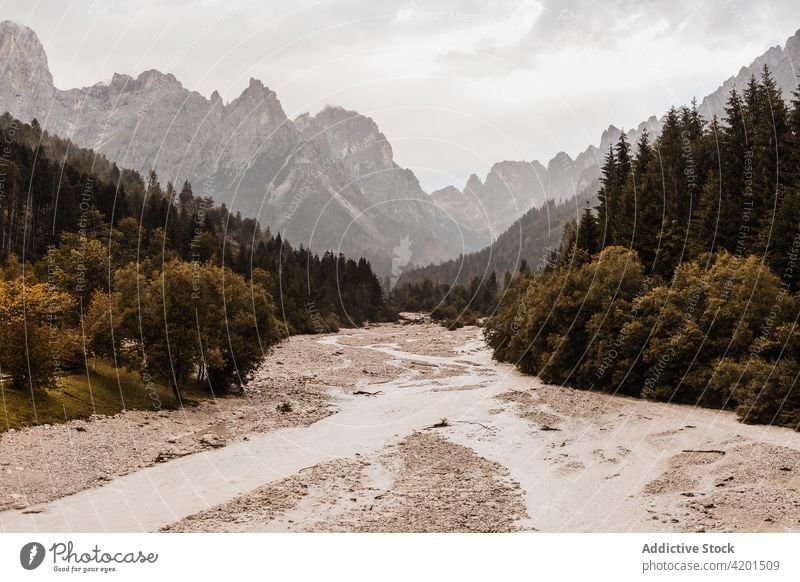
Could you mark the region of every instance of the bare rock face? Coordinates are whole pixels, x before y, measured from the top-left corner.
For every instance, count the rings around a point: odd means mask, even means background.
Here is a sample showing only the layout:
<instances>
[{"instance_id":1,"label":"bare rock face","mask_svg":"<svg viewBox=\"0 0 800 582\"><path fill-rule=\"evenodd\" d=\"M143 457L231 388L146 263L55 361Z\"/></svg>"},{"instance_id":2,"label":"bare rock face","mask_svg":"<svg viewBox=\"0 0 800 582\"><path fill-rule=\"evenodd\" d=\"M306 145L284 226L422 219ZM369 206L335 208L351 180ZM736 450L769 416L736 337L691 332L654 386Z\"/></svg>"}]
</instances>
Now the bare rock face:
<instances>
[{"instance_id":1,"label":"bare rock face","mask_svg":"<svg viewBox=\"0 0 800 582\"><path fill-rule=\"evenodd\" d=\"M53 97L53 79L49 69L44 49L33 31L9 21L0 22L0 63L2 63L2 83L0 83L0 101L6 109L17 111L20 117L28 120L37 117L43 117Z\"/></svg>"},{"instance_id":2,"label":"bare rock face","mask_svg":"<svg viewBox=\"0 0 800 582\"><path fill-rule=\"evenodd\" d=\"M708 119L715 114L720 118L724 111L724 107L731 89L735 86L741 91L745 88L752 75L759 77L764 66L768 66L777 85L781 88L786 99L791 98L792 92L796 90L798 84L797 73L800 62L800 30L788 38L783 48L776 46L771 48L747 66L741 68L735 76L729 78L715 91L703 99L699 107L700 112Z\"/></svg>"},{"instance_id":3,"label":"bare rock face","mask_svg":"<svg viewBox=\"0 0 800 582\"><path fill-rule=\"evenodd\" d=\"M7 21L0 24L0 53L4 65L0 75L0 107L26 122L36 117L43 128L86 147L94 148L119 164L145 173L154 169L163 181L191 180L196 184L220 171L241 171L258 153L275 148L271 142L280 141L283 150L292 150L300 140L299 134L285 115L275 93L254 78L237 99L225 105L216 91L209 100L196 92L187 90L173 75L149 69L136 77L116 73L109 83L98 83L90 87L62 91L54 87L44 50L33 30Z\"/></svg>"},{"instance_id":4,"label":"bare rock face","mask_svg":"<svg viewBox=\"0 0 800 582\"><path fill-rule=\"evenodd\" d=\"M120 164L145 172L154 169L163 180L179 181L188 179L196 184L221 168L234 168L245 162L249 153L263 145L264 137L277 130L287 120L274 94L258 82L252 82L239 98L225 106L219 98L206 99L198 93L187 91L173 75L151 70L140 74L137 78L116 74L108 85L98 84L88 88L55 92L53 111L40 123L52 132L72 139L82 145L94 148ZM230 127L238 127L237 131L225 131Z\"/></svg>"},{"instance_id":5,"label":"bare rock face","mask_svg":"<svg viewBox=\"0 0 800 582\"><path fill-rule=\"evenodd\" d=\"M477 231L485 230L489 226L486 214L478 197L471 189L467 188L463 192L454 186L448 186L431 193L431 200L448 215L461 224ZM478 177L473 174L474 179L480 181Z\"/></svg>"},{"instance_id":6,"label":"bare rock face","mask_svg":"<svg viewBox=\"0 0 800 582\"><path fill-rule=\"evenodd\" d=\"M360 181L360 186L366 190L374 190L376 203L393 198L393 191L410 191L415 196L422 192L412 172L402 169L394 163L392 147L373 120L354 111L347 111L342 108L328 106L311 118L307 113L296 120L295 124L303 133L304 138L308 141L318 143L328 157L340 161L349 179Z\"/></svg>"},{"instance_id":7,"label":"bare rock face","mask_svg":"<svg viewBox=\"0 0 800 582\"><path fill-rule=\"evenodd\" d=\"M44 49L33 31L10 22L0 23L0 53L4 65L0 72L0 108L29 123L35 117L44 129L98 151L121 166L147 173L154 169L163 183L190 181L196 194L209 196L261 221L262 225L283 233L290 242L321 252L328 250L369 258L379 273L390 275L396 248L405 236L404 261L413 266L443 260L480 247L483 239L451 220L424 193L412 171L395 165L391 146L374 121L355 112L329 107L314 117L304 115L294 122L287 118L275 93L254 78L235 100L225 104L216 91L208 98L185 88L173 75L149 69L136 77L116 73L110 82L77 89L55 89Z\"/></svg>"},{"instance_id":8,"label":"bare rock face","mask_svg":"<svg viewBox=\"0 0 800 582\"><path fill-rule=\"evenodd\" d=\"M547 195L548 178L547 171L539 162L515 161L503 161L493 165L484 182L475 174L471 175L462 192L451 186L433 193L432 197L437 205L455 217L460 222L484 235L488 242L494 240L523 214L528 210L545 202Z\"/></svg>"},{"instance_id":9,"label":"bare rock face","mask_svg":"<svg viewBox=\"0 0 800 582\"><path fill-rule=\"evenodd\" d=\"M313 146L321 159L337 161L336 168L343 172L345 187L342 194L353 196L352 191L358 191L366 202L353 208L358 211L352 217L353 224L362 224L363 228L380 225L379 229L371 233L374 240L383 240L385 245L392 248L390 271L395 275L398 268L404 269L450 258L468 249L479 249L487 242L471 228L436 205L429 195L424 192L412 171L401 167L394 162L391 144L372 119L356 112L337 107L326 107L315 116L301 115L294 122L309 149ZM330 174L334 168L327 168L326 173ZM351 237L349 231L344 239Z\"/></svg>"},{"instance_id":10,"label":"bare rock face","mask_svg":"<svg viewBox=\"0 0 800 582\"><path fill-rule=\"evenodd\" d=\"M542 206L548 200L561 201L581 192L599 175L599 166L592 157L584 156L574 160L561 151L545 168L539 161L505 161L494 164L483 182L476 174L470 176L463 191L451 186L433 193L432 197L435 203L461 223L483 235L488 242L494 241L531 208Z\"/></svg>"}]
</instances>

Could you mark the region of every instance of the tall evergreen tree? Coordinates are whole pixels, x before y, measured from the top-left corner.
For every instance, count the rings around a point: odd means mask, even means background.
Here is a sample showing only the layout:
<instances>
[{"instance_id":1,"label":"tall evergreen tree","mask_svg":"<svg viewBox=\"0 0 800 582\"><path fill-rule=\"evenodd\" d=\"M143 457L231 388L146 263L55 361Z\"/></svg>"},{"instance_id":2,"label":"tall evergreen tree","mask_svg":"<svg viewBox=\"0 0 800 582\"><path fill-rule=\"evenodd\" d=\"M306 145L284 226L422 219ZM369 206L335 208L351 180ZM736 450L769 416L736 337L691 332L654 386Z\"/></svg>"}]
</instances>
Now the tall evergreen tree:
<instances>
[{"instance_id":1,"label":"tall evergreen tree","mask_svg":"<svg viewBox=\"0 0 800 582\"><path fill-rule=\"evenodd\" d=\"M613 147L610 147L601 170L601 186L598 192L597 197L599 202L598 209L598 219L602 234L603 246L608 246L614 244L614 236L612 224L613 216L618 205L616 188L617 182L617 168L616 159Z\"/></svg>"},{"instance_id":2,"label":"tall evergreen tree","mask_svg":"<svg viewBox=\"0 0 800 582\"><path fill-rule=\"evenodd\" d=\"M590 208L585 208L577 228L576 242L576 246L580 249L584 250L589 256L596 254L600 249L600 232L598 222Z\"/></svg>"}]
</instances>

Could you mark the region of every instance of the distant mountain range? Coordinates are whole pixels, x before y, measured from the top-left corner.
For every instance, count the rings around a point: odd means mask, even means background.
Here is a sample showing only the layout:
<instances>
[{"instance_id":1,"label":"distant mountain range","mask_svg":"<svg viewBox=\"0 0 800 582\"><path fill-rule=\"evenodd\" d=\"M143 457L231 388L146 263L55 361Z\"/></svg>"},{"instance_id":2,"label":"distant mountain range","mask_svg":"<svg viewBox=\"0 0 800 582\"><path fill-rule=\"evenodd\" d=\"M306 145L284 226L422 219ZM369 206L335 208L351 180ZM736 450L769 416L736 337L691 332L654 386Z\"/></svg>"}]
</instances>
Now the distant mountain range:
<instances>
[{"instance_id":1,"label":"distant mountain range","mask_svg":"<svg viewBox=\"0 0 800 582\"><path fill-rule=\"evenodd\" d=\"M370 258L376 271L389 275L395 248L405 239L410 264L423 265L485 246L487 239L451 220L422 189L414 173L395 164L390 143L370 118L339 108L328 107L315 116L303 115L294 121L287 118L275 93L253 78L239 97L226 104L215 91L209 99L187 89L172 75L149 69L136 77L116 73L109 83L68 90L55 89L44 49L33 30L5 20L0 27L0 108L29 123L35 117L43 129L95 150L121 165L146 174L155 169L162 183L191 181L196 194L209 196L244 214L257 217L263 225L283 234L290 242L320 251L333 250Z\"/></svg>"},{"instance_id":2,"label":"distant mountain range","mask_svg":"<svg viewBox=\"0 0 800 582\"><path fill-rule=\"evenodd\" d=\"M399 283L419 281L425 278L446 282L468 282L472 276L485 276L492 272L514 271L524 258L532 268L540 267L550 251L558 245L565 223L577 217L584 207L595 204L603 160L611 145L619 140L621 130L611 125L602 135L598 146L590 146L574 159L561 151L545 167L538 161L502 162L495 164L483 182L475 175L471 176L462 192L451 186L435 192L431 195L461 223L481 232L480 219L486 211L492 217L495 227L492 244L486 248L441 263L407 271ZM733 86L743 90L752 76L759 77L765 64L788 101L797 88L800 71L800 30L786 41L784 47L773 47L746 66L700 102L697 109L707 119L724 117L724 106ZM625 134L630 144L636 144L645 129L652 138L660 134L661 120L653 116Z\"/></svg>"},{"instance_id":3,"label":"distant mountain range","mask_svg":"<svg viewBox=\"0 0 800 582\"><path fill-rule=\"evenodd\" d=\"M545 200L564 201L581 193L600 177L600 167L610 146L620 138L621 130L611 125L602 135L598 146L592 145L574 158L561 151L545 165L538 161L505 161L496 163L482 182L474 173L468 180L463 191L451 186L432 193L433 199L463 225L489 236L489 225L492 229L491 238L496 238L532 207L541 206ZM716 90L702 100L698 107L701 114L707 118L724 115L725 102L733 85L744 88L751 75L759 75L764 65L768 65L777 83L787 97L797 88L797 76L800 72L800 30L787 40L784 47L773 47L728 79ZM653 116L625 134L634 144L646 129L652 137L660 134L661 120Z\"/></svg>"},{"instance_id":4,"label":"distant mountain range","mask_svg":"<svg viewBox=\"0 0 800 582\"><path fill-rule=\"evenodd\" d=\"M535 161L504 161L496 163L483 180L473 173L463 190L450 186L427 195L412 171L395 164L391 145L373 120L354 111L329 106L317 114L288 119L276 94L255 78L235 100L225 104L216 91L208 98L186 88L172 75L149 69L136 77L116 73L110 82L77 89L61 90L54 86L44 49L34 31L6 20L0 24L0 108L27 122L36 117L43 129L95 150L121 165L145 173L155 169L162 182L191 180L196 194L209 196L261 221L262 225L316 251L332 250L370 258L377 273L397 275L397 270L437 263L486 248L485 256L510 256L509 252L491 253L487 246L509 229L519 233L529 227L520 221L538 207L547 212L545 201L572 202L594 195L604 154L619 137L620 129L610 126L599 141L574 158L561 151L546 164ZM700 102L700 112L707 117L721 114L731 85L743 85L767 63L785 94L794 89L800 56L800 32L781 46L770 49ZM645 129L655 136L660 131L660 120L653 116L626 134L633 143ZM551 238L534 232L525 236L538 240ZM562 226L556 222L548 225L555 233ZM540 257L531 255L528 262L534 264Z\"/></svg>"}]
</instances>

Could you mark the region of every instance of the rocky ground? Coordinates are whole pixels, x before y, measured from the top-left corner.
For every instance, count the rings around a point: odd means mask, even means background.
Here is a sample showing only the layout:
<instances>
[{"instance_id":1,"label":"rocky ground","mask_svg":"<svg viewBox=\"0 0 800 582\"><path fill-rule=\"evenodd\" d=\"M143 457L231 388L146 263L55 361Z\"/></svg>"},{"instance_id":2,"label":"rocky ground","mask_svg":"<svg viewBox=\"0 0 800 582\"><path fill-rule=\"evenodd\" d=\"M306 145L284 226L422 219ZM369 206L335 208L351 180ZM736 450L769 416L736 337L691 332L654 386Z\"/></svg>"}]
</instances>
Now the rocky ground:
<instances>
[{"instance_id":1,"label":"rocky ground","mask_svg":"<svg viewBox=\"0 0 800 582\"><path fill-rule=\"evenodd\" d=\"M513 481L504 468L476 455L471 449L451 443L433 432L415 433L371 459L360 458L315 466L304 472L239 497L231 502L191 516L167 527L164 531L195 532L246 531L387 532L506 532L519 530L515 522L527 514L519 484ZM290 517L301 502L314 508L303 513L307 518L294 520Z\"/></svg>"},{"instance_id":2,"label":"rocky ground","mask_svg":"<svg viewBox=\"0 0 800 582\"><path fill-rule=\"evenodd\" d=\"M59 425L45 425L0 433L0 511L7 509L23 510L30 505L49 501L110 481L114 478L159 463L240 440L253 433L261 433L285 427L309 425L331 413L328 390L332 387L349 389L363 381L380 382L396 377L401 370L386 363L390 358L380 353L342 348L332 349L319 343L317 336L296 336L278 346L254 375L243 395L224 396L178 411L128 411L109 417L97 416L88 421L73 421ZM350 355L357 356L361 368L353 365Z\"/></svg>"},{"instance_id":3,"label":"rocky ground","mask_svg":"<svg viewBox=\"0 0 800 582\"><path fill-rule=\"evenodd\" d=\"M230 396L177 412L133 412L55 427L37 427L5 434L0 442L0 508L0 531L81 529L81 523L58 521L69 509L108 502L110 487L131 498L153 494L145 488L194 476L185 493L173 492L181 507L167 516L151 508L148 514L107 525L110 531L138 531L139 527L169 531L360 531L365 532L450 531L800 531L800 435L786 429L738 424L732 414L642 401L547 385L492 361L476 327L451 332L419 320L345 331L332 336L298 336L278 347L248 385L245 396ZM214 467L224 464L231 486L221 483ZM147 476L147 486L119 476ZM170 493L155 489L166 504Z\"/></svg>"},{"instance_id":4,"label":"rocky ground","mask_svg":"<svg viewBox=\"0 0 800 582\"><path fill-rule=\"evenodd\" d=\"M800 531L800 452L793 448L778 446L736 438L724 449L699 452L681 452L671 457L667 468L662 475L645 486L644 493L656 499L666 499L671 501L665 509L652 511L655 519L667 519L684 531Z\"/></svg>"}]
</instances>

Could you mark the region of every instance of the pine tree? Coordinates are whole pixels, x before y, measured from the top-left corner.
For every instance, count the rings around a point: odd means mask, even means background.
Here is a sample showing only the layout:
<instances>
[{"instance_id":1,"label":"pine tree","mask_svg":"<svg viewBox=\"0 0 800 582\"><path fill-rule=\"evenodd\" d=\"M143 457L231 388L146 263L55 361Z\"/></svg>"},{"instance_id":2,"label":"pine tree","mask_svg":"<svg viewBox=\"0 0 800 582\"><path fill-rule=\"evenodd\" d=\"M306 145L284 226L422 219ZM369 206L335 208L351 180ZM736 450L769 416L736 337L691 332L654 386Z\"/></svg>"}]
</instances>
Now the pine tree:
<instances>
[{"instance_id":1,"label":"pine tree","mask_svg":"<svg viewBox=\"0 0 800 582\"><path fill-rule=\"evenodd\" d=\"M668 110L663 123L662 132L655 145L656 159L653 163L657 164L658 192L662 199L663 210L657 247L658 251L654 263L653 270L665 277L670 277L672 273L683 257L686 226L689 218L683 216L686 206L684 192L680 191L682 164L681 160L683 143L682 131L678 111L673 107Z\"/></svg>"},{"instance_id":2,"label":"pine tree","mask_svg":"<svg viewBox=\"0 0 800 582\"><path fill-rule=\"evenodd\" d=\"M755 209L760 226L755 252L761 254L768 252L775 234L774 229L777 211L782 205L786 182L783 173L784 157L790 144L789 133L789 114L781 91L777 86L767 66L764 65L758 87L757 111L750 115L753 119L754 165L754 195ZM782 250L777 250L778 255Z\"/></svg>"},{"instance_id":3,"label":"pine tree","mask_svg":"<svg viewBox=\"0 0 800 582\"><path fill-rule=\"evenodd\" d=\"M630 185L633 202L636 212L636 223L632 246L636 250L647 269L652 270L655 261L663 218L664 203L659 186L659 170L650 141L649 133L644 129L636 147L634 168Z\"/></svg>"},{"instance_id":4,"label":"pine tree","mask_svg":"<svg viewBox=\"0 0 800 582\"><path fill-rule=\"evenodd\" d=\"M616 203L613 207L613 213L611 217L612 231L614 244L626 247L631 247L634 238L635 218L636 211L635 196L633 189L632 172L633 164L631 158L630 146L623 130L615 147L616 166L614 191Z\"/></svg>"},{"instance_id":5,"label":"pine tree","mask_svg":"<svg viewBox=\"0 0 800 582\"><path fill-rule=\"evenodd\" d=\"M592 212L590 208L585 208L577 228L576 247L583 250L590 256L596 254L600 249L600 236L599 227L597 219Z\"/></svg>"},{"instance_id":6,"label":"pine tree","mask_svg":"<svg viewBox=\"0 0 800 582\"><path fill-rule=\"evenodd\" d=\"M602 242L604 247L616 244L612 224L613 217L617 203L617 194L615 190L617 182L617 173L616 160L613 147L610 147L601 170L601 186L598 192L597 197L599 202L598 209L598 220L602 233Z\"/></svg>"}]
</instances>

